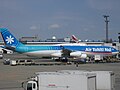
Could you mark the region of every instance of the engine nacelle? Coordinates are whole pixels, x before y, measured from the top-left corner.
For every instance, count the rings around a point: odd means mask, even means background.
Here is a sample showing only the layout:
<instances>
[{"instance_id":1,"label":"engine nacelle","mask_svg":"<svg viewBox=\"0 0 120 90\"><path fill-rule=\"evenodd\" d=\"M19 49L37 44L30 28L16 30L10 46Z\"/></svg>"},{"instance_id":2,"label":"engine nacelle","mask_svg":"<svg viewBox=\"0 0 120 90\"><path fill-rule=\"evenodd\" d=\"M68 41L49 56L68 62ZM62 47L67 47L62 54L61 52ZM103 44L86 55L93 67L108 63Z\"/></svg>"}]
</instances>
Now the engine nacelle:
<instances>
[{"instance_id":1,"label":"engine nacelle","mask_svg":"<svg viewBox=\"0 0 120 90\"><path fill-rule=\"evenodd\" d=\"M83 54L82 52L78 51L70 53L70 56L75 57L82 58L86 58L87 56L87 54Z\"/></svg>"},{"instance_id":2,"label":"engine nacelle","mask_svg":"<svg viewBox=\"0 0 120 90\"><path fill-rule=\"evenodd\" d=\"M87 55L86 54L82 54L80 58L87 58Z\"/></svg>"},{"instance_id":3,"label":"engine nacelle","mask_svg":"<svg viewBox=\"0 0 120 90\"><path fill-rule=\"evenodd\" d=\"M59 53L54 53L50 56L57 57L61 57L62 55L62 53L58 52Z\"/></svg>"},{"instance_id":4,"label":"engine nacelle","mask_svg":"<svg viewBox=\"0 0 120 90\"><path fill-rule=\"evenodd\" d=\"M77 52L72 52L71 51L70 56L75 57L79 57L83 54L79 51L75 51Z\"/></svg>"}]
</instances>

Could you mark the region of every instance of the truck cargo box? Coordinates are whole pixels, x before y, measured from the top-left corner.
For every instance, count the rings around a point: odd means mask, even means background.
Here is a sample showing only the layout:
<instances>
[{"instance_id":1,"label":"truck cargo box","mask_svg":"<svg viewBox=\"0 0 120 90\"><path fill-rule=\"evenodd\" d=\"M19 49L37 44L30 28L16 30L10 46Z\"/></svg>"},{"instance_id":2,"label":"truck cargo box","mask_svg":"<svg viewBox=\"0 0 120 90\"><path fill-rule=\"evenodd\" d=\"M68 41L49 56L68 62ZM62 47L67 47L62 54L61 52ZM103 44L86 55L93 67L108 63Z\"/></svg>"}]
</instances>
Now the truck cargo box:
<instances>
[{"instance_id":1,"label":"truck cargo box","mask_svg":"<svg viewBox=\"0 0 120 90\"><path fill-rule=\"evenodd\" d=\"M96 75L93 73L87 73L75 74L56 72L40 72L36 73L36 78L32 81L28 81L27 85L27 89L25 90L96 90Z\"/></svg>"},{"instance_id":2,"label":"truck cargo box","mask_svg":"<svg viewBox=\"0 0 120 90\"><path fill-rule=\"evenodd\" d=\"M115 79L114 74L112 71L93 71L93 73L96 73L96 82L97 90L115 90L115 85L114 87L115 83Z\"/></svg>"},{"instance_id":3,"label":"truck cargo box","mask_svg":"<svg viewBox=\"0 0 120 90\"><path fill-rule=\"evenodd\" d=\"M96 75L96 89L99 90L115 90L115 86L114 88L115 82L115 77L113 72L111 71L94 71L80 70L61 70L57 72L66 73L75 74L88 73L95 73Z\"/></svg>"},{"instance_id":4,"label":"truck cargo box","mask_svg":"<svg viewBox=\"0 0 120 90\"><path fill-rule=\"evenodd\" d=\"M114 84L115 86L115 82L114 78L115 80L114 73L111 71L94 71L78 70L60 70L56 72L38 72L35 74L36 76L32 81L28 81L27 89L25 90L115 90ZM28 88L30 87L31 89Z\"/></svg>"}]
</instances>

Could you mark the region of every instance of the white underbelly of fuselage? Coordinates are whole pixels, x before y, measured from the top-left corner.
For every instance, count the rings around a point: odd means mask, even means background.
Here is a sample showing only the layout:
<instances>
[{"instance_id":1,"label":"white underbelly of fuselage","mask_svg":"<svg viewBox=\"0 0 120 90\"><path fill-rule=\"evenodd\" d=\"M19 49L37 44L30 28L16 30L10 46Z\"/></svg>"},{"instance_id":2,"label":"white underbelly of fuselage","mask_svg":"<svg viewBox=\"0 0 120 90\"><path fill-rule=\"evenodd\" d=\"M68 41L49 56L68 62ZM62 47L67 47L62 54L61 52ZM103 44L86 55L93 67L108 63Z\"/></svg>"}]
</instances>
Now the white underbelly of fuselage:
<instances>
[{"instance_id":1,"label":"white underbelly of fuselage","mask_svg":"<svg viewBox=\"0 0 120 90\"><path fill-rule=\"evenodd\" d=\"M38 57L52 57L52 54L56 53L61 52L61 50L57 51L59 50L46 50L42 51L35 51L23 53L26 55Z\"/></svg>"}]
</instances>

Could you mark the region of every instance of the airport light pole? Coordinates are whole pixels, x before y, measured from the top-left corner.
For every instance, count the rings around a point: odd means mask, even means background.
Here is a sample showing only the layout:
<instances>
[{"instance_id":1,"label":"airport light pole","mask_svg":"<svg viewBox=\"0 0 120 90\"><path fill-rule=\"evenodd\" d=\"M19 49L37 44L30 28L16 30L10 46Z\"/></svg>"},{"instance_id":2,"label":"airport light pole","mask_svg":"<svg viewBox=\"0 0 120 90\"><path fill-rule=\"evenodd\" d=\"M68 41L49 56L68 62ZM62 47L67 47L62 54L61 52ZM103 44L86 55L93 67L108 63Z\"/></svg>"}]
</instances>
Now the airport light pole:
<instances>
[{"instance_id":1,"label":"airport light pole","mask_svg":"<svg viewBox=\"0 0 120 90\"><path fill-rule=\"evenodd\" d=\"M120 42L120 33L118 33L118 34L119 44Z\"/></svg>"},{"instance_id":2,"label":"airport light pole","mask_svg":"<svg viewBox=\"0 0 120 90\"><path fill-rule=\"evenodd\" d=\"M110 16L106 15L103 15L104 19L105 17L106 29L106 43L110 42L109 41L108 36L108 21L109 23L108 17Z\"/></svg>"}]
</instances>

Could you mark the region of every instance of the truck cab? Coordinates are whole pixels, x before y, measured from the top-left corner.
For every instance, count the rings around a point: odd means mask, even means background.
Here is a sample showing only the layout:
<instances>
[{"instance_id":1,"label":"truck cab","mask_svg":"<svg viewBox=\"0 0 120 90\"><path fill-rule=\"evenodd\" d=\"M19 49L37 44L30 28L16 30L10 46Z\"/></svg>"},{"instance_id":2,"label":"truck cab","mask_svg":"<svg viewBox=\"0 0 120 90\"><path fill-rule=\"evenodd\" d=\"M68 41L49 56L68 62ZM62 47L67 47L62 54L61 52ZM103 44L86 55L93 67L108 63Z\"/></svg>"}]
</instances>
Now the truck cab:
<instances>
[{"instance_id":1,"label":"truck cab","mask_svg":"<svg viewBox=\"0 0 120 90\"><path fill-rule=\"evenodd\" d=\"M28 81L26 86L26 90L38 90L38 86L36 81Z\"/></svg>"}]
</instances>

